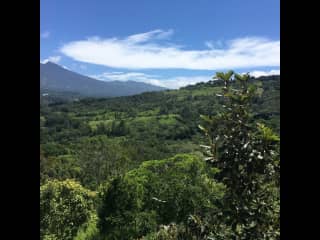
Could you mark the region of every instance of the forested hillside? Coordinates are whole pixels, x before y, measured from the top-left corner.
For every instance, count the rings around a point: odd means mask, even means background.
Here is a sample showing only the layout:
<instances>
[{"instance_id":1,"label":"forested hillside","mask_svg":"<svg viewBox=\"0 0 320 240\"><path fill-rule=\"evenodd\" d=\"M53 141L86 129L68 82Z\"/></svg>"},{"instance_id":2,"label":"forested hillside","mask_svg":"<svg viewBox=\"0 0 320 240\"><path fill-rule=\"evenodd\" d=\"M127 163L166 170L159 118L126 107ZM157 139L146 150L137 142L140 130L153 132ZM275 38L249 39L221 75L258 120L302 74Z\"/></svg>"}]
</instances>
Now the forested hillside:
<instances>
[{"instance_id":1,"label":"forested hillside","mask_svg":"<svg viewBox=\"0 0 320 240\"><path fill-rule=\"evenodd\" d=\"M42 239L201 239L209 239L211 235L216 237L210 239L241 239L229 238L235 231L246 232L245 228L228 226L228 222L216 225L211 223L217 222L221 223L220 211L225 194L228 195L229 182L219 178L218 172L224 168L208 167L204 160L206 156L202 145L207 144L207 137L198 126L203 124L203 119L199 116L216 116L230 108L222 97L233 97L229 93L225 93L226 83L222 77L218 80L189 86L180 89L146 93L132 96L104 99L88 98L69 101L59 98L47 101L41 96L40 121L40 167L42 214ZM249 80L255 87L255 95L250 99L249 115L242 118L248 120L248 127L254 128L258 122L280 134L280 75ZM53 201L58 205L74 206L74 209L68 209L73 218L66 212L59 214L51 212L46 212L48 201ZM241 102L248 98L245 94L231 100L242 107ZM274 235L264 238L259 235L245 239L277 239ZM232 80L230 86L241 90L248 85L238 85ZM77 212L78 216L72 216L73 211ZM50 219L44 217L49 213ZM243 226L252 225L246 222ZM79 211L77 204L82 206ZM260 227L258 219L256 225ZM62 197L65 202L60 202Z\"/></svg>"}]
</instances>

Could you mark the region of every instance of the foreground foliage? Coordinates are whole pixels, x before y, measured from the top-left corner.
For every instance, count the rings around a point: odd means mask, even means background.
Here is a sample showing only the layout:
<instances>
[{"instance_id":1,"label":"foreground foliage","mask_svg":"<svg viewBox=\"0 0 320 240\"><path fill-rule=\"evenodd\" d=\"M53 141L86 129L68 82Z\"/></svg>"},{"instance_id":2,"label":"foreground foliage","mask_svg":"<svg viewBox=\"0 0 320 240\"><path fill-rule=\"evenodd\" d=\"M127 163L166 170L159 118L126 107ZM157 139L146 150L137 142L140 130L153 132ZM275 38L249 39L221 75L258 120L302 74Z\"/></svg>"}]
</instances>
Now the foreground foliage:
<instances>
[{"instance_id":1,"label":"foreground foliage","mask_svg":"<svg viewBox=\"0 0 320 240\"><path fill-rule=\"evenodd\" d=\"M79 228L88 221L93 210L93 201L95 194L92 192L84 188L78 183L72 180L59 181L53 180L40 187L40 239L58 239L71 240L77 233Z\"/></svg>"},{"instance_id":2,"label":"foreground foliage","mask_svg":"<svg viewBox=\"0 0 320 240\"><path fill-rule=\"evenodd\" d=\"M205 159L221 171L216 175L216 179L226 185L227 189L224 199L223 210L223 216L227 225L231 226L235 239L276 239L279 235L279 228L278 224L279 212L278 186L279 180L279 156L278 147L279 137L273 133L271 129L259 123L255 126L250 125L250 105L257 92L257 87L249 83L250 78L249 75L238 75L230 71L226 73L217 73L217 78L224 83L223 94L219 96L223 98L224 110L212 117L202 116L206 127L200 126L208 137L210 146L204 146L207 150L208 157ZM235 81L230 80L234 75Z\"/></svg>"},{"instance_id":3,"label":"foreground foliage","mask_svg":"<svg viewBox=\"0 0 320 240\"><path fill-rule=\"evenodd\" d=\"M212 178L216 171L215 169L207 169L204 162L198 157L190 155L177 155L175 157L163 160L157 160L144 162L140 167L127 173L123 178L118 178L111 182L109 186L103 191L102 202L98 215L100 220L99 225L100 231L106 235L110 239L129 239L141 237L151 232L156 231L159 224L182 223L187 223L190 214L197 214L204 216L215 215L218 211L216 205L222 197L224 188L222 184L216 183Z\"/></svg>"}]
</instances>

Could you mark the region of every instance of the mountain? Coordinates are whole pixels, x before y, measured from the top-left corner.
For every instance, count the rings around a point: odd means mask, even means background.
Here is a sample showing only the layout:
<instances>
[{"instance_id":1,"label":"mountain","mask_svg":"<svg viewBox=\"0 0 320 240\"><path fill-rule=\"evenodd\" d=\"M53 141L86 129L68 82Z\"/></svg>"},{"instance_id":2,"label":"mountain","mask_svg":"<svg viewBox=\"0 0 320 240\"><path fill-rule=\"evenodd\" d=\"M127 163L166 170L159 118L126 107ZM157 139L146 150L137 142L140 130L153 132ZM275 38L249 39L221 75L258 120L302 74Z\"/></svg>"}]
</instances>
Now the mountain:
<instances>
[{"instance_id":1,"label":"mountain","mask_svg":"<svg viewBox=\"0 0 320 240\"><path fill-rule=\"evenodd\" d=\"M46 94L46 92L70 92L81 95L91 97L107 97L126 96L138 94L145 92L160 91L165 90L165 88L144 83L140 82L130 81L125 82L119 81L113 81L107 82L94 79L71 71L51 62L48 62L44 64L40 63L40 89L42 94Z\"/></svg>"}]
</instances>

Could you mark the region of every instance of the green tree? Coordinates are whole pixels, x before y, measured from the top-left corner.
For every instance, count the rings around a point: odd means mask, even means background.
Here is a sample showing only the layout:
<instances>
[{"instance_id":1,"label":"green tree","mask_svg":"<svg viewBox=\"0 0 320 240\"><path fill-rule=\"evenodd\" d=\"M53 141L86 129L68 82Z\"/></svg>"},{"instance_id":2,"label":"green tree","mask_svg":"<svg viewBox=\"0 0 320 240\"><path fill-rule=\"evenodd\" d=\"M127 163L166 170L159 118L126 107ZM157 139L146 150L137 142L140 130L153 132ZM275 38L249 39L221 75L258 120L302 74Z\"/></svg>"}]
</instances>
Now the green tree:
<instances>
[{"instance_id":1,"label":"green tree","mask_svg":"<svg viewBox=\"0 0 320 240\"><path fill-rule=\"evenodd\" d=\"M118 178L114 180L105 188L101 191L101 205L98 211L99 221L99 228L102 233L107 235L108 239L132 239L144 236L151 232L155 232L158 225L174 222L180 223L187 222L189 214L198 214L202 216L215 216L218 210L215 205L223 197L224 185L215 182L212 177L215 173L215 169L207 169L204 162L198 157L186 154L163 160L156 160L144 162L139 168L130 171L122 178Z\"/></svg>"},{"instance_id":2,"label":"green tree","mask_svg":"<svg viewBox=\"0 0 320 240\"><path fill-rule=\"evenodd\" d=\"M78 178L80 173L80 168L74 157L71 155L65 154L67 155L51 156L46 156L45 152L44 152L42 147L40 144L40 184L43 185L48 180L56 179L60 180L64 180L70 178Z\"/></svg>"},{"instance_id":3,"label":"green tree","mask_svg":"<svg viewBox=\"0 0 320 240\"><path fill-rule=\"evenodd\" d=\"M124 148L122 148L118 142L113 141L109 139L105 136L97 136L85 140L82 142L77 153L77 157L81 171L80 178L81 182L84 186L94 190L98 186L103 182L110 179L118 176L124 173L130 166L130 161Z\"/></svg>"},{"instance_id":4,"label":"green tree","mask_svg":"<svg viewBox=\"0 0 320 240\"><path fill-rule=\"evenodd\" d=\"M262 124L251 125L250 122L251 116L250 111L252 101L256 94L257 87L249 83L250 77L248 74L242 75L236 74L232 71L225 73L217 72L216 78L224 83L223 93L217 95L223 99L223 104L224 110L220 113L214 116L201 116L204 121L204 125L200 127L205 133L209 141L210 146L204 146L207 150L207 161L221 171L214 177L226 185L227 189L224 199L223 212L223 218L231 228L235 239L278 239L279 235L279 228L278 224L279 212L278 186L279 170L279 137L272 132L273 131ZM235 81L231 78L234 77Z\"/></svg>"},{"instance_id":5,"label":"green tree","mask_svg":"<svg viewBox=\"0 0 320 240\"><path fill-rule=\"evenodd\" d=\"M93 211L93 202L95 193L84 188L78 183L72 180L67 180L63 181L53 180L54 181L49 181L44 185L40 187L40 239L58 239L71 240L77 233L78 229L90 219L91 212Z\"/></svg>"},{"instance_id":6,"label":"green tree","mask_svg":"<svg viewBox=\"0 0 320 240\"><path fill-rule=\"evenodd\" d=\"M104 123L101 123L97 124L96 134L99 135L104 135L108 133L107 128Z\"/></svg>"}]
</instances>

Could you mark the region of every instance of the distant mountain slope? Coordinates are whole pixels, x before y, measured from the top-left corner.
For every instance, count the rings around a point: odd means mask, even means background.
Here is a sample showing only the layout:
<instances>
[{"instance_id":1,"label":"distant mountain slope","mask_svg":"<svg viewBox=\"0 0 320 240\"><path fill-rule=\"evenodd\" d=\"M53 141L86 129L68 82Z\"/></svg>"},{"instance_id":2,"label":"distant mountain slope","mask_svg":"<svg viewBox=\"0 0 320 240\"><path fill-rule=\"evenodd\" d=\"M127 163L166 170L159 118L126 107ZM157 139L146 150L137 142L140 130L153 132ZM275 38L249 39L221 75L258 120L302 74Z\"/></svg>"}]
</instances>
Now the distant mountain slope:
<instances>
[{"instance_id":1,"label":"distant mountain slope","mask_svg":"<svg viewBox=\"0 0 320 240\"><path fill-rule=\"evenodd\" d=\"M74 113L82 121L84 119L90 123L95 124L107 122L109 125L115 118L115 114L121 116L121 119L128 121L128 124L136 119L140 119L142 121L146 121L150 118L159 119L163 116L181 116L182 121L187 121L194 129L198 129L197 127L200 122L200 114L209 115L213 115L217 113L221 110L222 106L220 99L216 94L221 92L223 83L218 81L210 81L187 86L178 90L170 90L158 92L144 93L138 95L105 99L88 98L75 101L71 104L69 103L44 106L40 109L46 109L48 106L48 112L62 112L62 109L68 109L68 113ZM255 78L252 82L258 84L263 90L261 97L256 99L252 107L252 120L262 122L273 128L276 132L280 132L280 75L276 76L270 76ZM146 127L144 136L148 135L152 128ZM139 127L143 128L143 124Z\"/></svg>"},{"instance_id":2,"label":"distant mountain slope","mask_svg":"<svg viewBox=\"0 0 320 240\"><path fill-rule=\"evenodd\" d=\"M79 74L68 70L54 63L49 62L45 64L40 63L40 88L42 92L49 91L74 92L85 96L96 97L107 97L126 96L133 95L145 92L158 91L165 90L165 88L160 87L140 82L130 81L125 82L117 81L113 81L107 82L98 80L85 76Z\"/></svg>"}]
</instances>

